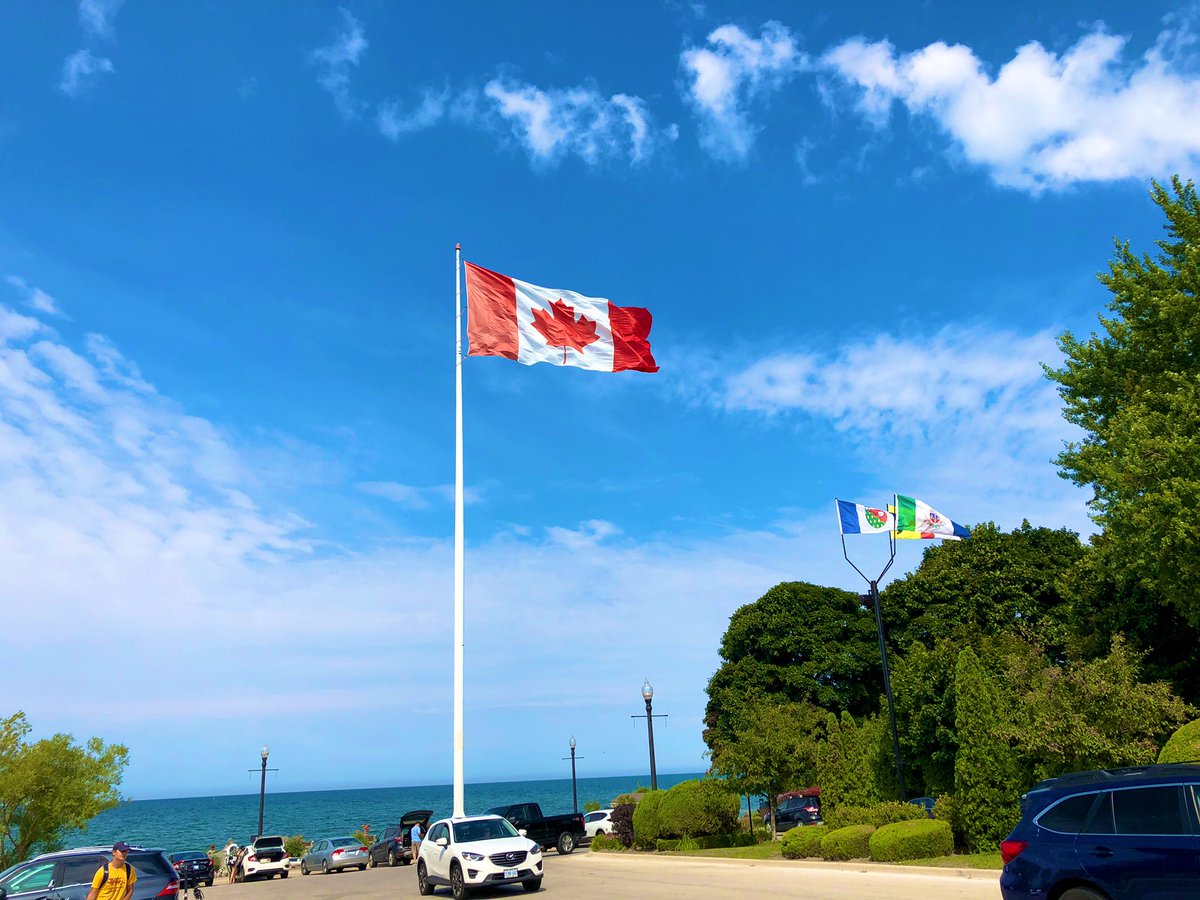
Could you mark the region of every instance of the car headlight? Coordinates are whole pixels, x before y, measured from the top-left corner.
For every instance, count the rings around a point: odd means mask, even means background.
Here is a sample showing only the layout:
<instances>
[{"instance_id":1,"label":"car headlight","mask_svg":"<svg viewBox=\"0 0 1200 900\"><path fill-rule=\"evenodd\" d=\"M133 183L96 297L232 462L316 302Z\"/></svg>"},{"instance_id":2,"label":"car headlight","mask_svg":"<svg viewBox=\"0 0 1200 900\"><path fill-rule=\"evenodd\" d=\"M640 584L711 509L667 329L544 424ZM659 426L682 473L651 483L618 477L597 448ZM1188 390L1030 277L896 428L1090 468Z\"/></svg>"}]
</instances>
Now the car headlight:
<instances>
[{"instance_id":1,"label":"car headlight","mask_svg":"<svg viewBox=\"0 0 1200 900\"><path fill-rule=\"evenodd\" d=\"M464 851L462 854L463 858L470 861L483 861L486 857L481 854L468 851Z\"/></svg>"},{"instance_id":2,"label":"car headlight","mask_svg":"<svg viewBox=\"0 0 1200 900\"><path fill-rule=\"evenodd\" d=\"M533 843L528 853L531 855L541 854L541 849L539 844Z\"/></svg>"}]
</instances>

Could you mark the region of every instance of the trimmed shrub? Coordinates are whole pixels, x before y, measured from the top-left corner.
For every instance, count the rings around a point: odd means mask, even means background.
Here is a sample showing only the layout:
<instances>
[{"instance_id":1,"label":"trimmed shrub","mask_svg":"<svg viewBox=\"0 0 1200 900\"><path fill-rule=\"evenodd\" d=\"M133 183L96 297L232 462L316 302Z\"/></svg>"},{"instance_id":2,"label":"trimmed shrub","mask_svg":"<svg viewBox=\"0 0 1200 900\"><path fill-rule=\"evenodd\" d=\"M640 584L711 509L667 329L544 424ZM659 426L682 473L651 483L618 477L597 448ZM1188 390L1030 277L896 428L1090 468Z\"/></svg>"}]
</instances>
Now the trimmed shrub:
<instances>
[{"instance_id":1,"label":"trimmed shrub","mask_svg":"<svg viewBox=\"0 0 1200 900\"><path fill-rule=\"evenodd\" d=\"M876 830L874 826L863 824L849 826L828 832L821 840L821 856L827 860L844 860L869 858L870 852L869 842L871 836Z\"/></svg>"},{"instance_id":2,"label":"trimmed shrub","mask_svg":"<svg viewBox=\"0 0 1200 900\"><path fill-rule=\"evenodd\" d=\"M651 791L643 795L637 805L632 817L633 837L633 845L635 849L653 849L661 833L660 820L660 807L666 791Z\"/></svg>"},{"instance_id":3,"label":"trimmed shrub","mask_svg":"<svg viewBox=\"0 0 1200 900\"><path fill-rule=\"evenodd\" d=\"M1158 763L1171 763L1200 761L1200 719L1183 725L1170 737L1157 758Z\"/></svg>"},{"instance_id":4,"label":"trimmed shrub","mask_svg":"<svg viewBox=\"0 0 1200 900\"><path fill-rule=\"evenodd\" d=\"M737 829L740 799L720 782L712 779L683 781L664 793L658 811L660 835L668 837L695 837L707 835L732 833Z\"/></svg>"},{"instance_id":5,"label":"trimmed shrub","mask_svg":"<svg viewBox=\"0 0 1200 900\"><path fill-rule=\"evenodd\" d=\"M597 834L590 842L590 850L600 852L623 852L626 848L618 838L612 835Z\"/></svg>"},{"instance_id":6,"label":"trimmed shrub","mask_svg":"<svg viewBox=\"0 0 1200 900\"><path fill-rule=\"evenodd\" d=\"M920 820L904 821L883 826L869 836L870 859L883 862L925 859L948 855L953 851L953 837L950 825L943 821L925 818Z\"/></svg>"},{"instance_id":7,"label":"trimmed shrub","mask_svg":"<svg viewBox=\"0 0 1200 900\"><path fill-rule=\"evenodd\" d=\"M692 852L701 849L695 839L686 836L679 841L678 850L683 851Z\"/></svg>"},{"instance_id":8,"label":"trimmed shrub","mask_svg":"<svg viewBox=\"0 0 1200 900\"><path fill-rule=\"evenodd\" d=\"M898 801L889 801L866 807L844 806L831 811L825 818L825 822L833 830L860 824L871 825L877 828L897 822L919 819L928 817L924 809L909 803Z\"/></svg>"},{"instance_id":9,"label":"trimmed shrub","mask_svg":"<svg viewBox=\"0 0 1200 900\"><path fill-rule=\"evenodd\" d=\"M626 799L622 797L614 804L613 811L610 817L612 824L612 836L620 842L626 848L632 846L634 837L632 821L635 809L635 804L631 802L621 802Z\"/></svg>"},{"instance_id":10,"label":"trimmed shrub","mask_svg":"<svg viewBox=\"0 0 1200 900\"><path fill-rule=\"evenodd\" d=\"M309 844L303 835L297 834L284 839L284 848L290 857L300 857L306 854Z\"/></svg>"},{"instance_id":11,"label":"trimmed shrub","mask_svg":"<svg viewBox=\"0 0 1200 900\"><path fill-rule=\"evenodd\" d=\"M599 811L601 808L600 802L596 800L585 801L584 809L585 813Z\"/></svg>"},{"instance_id":12,"label":"trimmed shrub","mask_svg":"<svg viewBox=\"0 0 1200 900\"><path fill-rule=\"evenodd\" d=\"M821 857L821 841L830 832L828 826L822 825L810 825L808 826L796 826L785 833L781 840L782 855L786 858L791 859Z\"/></svg>"},{"instance_id":13,"label":"trimmed shrub","mask_svg":"<svg viewBox=\"0 0 1200 900\"><path fill-rule=\"evenodd\" d=\"M674 851L679 849L680 839L658 839L656 842L656 849L659 851Z\"/></svg>"}]
</instances>

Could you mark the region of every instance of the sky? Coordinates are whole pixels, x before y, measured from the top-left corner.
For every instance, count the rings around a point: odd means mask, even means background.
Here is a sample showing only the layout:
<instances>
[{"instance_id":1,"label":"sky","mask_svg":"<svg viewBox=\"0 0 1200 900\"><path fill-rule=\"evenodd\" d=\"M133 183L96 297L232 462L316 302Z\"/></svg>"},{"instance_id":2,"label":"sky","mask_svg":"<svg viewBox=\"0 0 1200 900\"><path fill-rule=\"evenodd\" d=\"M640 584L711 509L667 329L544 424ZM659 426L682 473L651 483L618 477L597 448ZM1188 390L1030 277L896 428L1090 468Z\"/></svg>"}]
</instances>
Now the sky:
<instances>
[{"instance_id":1,"label":"sky","mask_svg":"<svg viewBox=\"0 0 1200 900\"><path fill-rule=\"evenodd\" d=\"M270 746L270 791L449 783L452 773L455 255L527 282L650 309L658 373L609 374L484 357L464 360L466 590L465 781L569 777L568 739L577 739L580 776L649 773L642 680L653 683L657 771L702 772L705 692L730 615L783 580L864 589L842 555L833 498L882 506L896 492L921 498L958 522L1066 527L1088 535L1087 492L1058 477L1053 458L1074 433L1041 366L1060 364L1056 335L1091 333L1109 296L1097 280L1119 239L1145 251L1164 235L1149 181L1194 176L1200 156L1200 6L1163 3L1014 3L995 10L959 3L626 2L401 4L375 0L263 3L9 0L0 10L0 588L4 609L0 714L25 710L36 738L61 731L129 746L123 792L136 799L257 791L260 746ZM861 567L879 569L883 543L866 536L848 546ZM923 547L904 541L890 576L915 569Z\"/></svg>"}]
</instances>

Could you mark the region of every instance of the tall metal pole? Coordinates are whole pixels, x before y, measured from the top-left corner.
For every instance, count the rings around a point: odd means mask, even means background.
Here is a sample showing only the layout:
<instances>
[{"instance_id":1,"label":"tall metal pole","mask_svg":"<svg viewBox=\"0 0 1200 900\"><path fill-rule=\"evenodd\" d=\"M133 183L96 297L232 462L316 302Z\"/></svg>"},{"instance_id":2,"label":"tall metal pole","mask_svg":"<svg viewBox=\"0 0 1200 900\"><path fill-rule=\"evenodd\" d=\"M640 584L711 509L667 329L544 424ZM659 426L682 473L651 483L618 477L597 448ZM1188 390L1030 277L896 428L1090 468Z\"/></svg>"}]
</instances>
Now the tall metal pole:
<instances>
[{"instance_id":1,"label":"tall metal pole","mask_svg":"<svg viewBox=\"0 0 1200 900\"><path fill-rule=\"evenodd\" d=\"M455 502L454 545L454 702L453 765L453 817L464 816L464 658L464 490L463 433L461 295L461 245L456 243L455 258L455 279L456 289L455 312Z\"/></svg>"},{"instance_id":2,"label":"tall metal pole","mask_svg":"<svg viewBox=\"0 0 1200 900\"><path fill-rule=\"evenodd\" d=\"M260 794L260 803L257 835L261 837L263 833L265 800L265 780L269 751L268 747L264 745L261 752L261 771Z\"/></svg>"},{"instance_id":3,"label":"tall metal pole","mask_svg":"<svg viewBox=\"0 0 1200 900\"><path fill-rule=\"evenodd\" d=\"M651 789L657 791L657 783L653 731L652 697L646 697L645 699L648 728L649 757L650 763Z\"/></svg>"},{"instance_id":4,"label":"tall metal pole","mask_svg":"<svg viewBox=\"0 0 1200 900\"><path fill-rule=\"evenodd\" d=\"M572 780L573 812L577 814L578 812L576 772L576 743L573 735L570 740L570 747Z\"/></svg>"},{"instance_id":5,"label":"tall metal pole","mask_svg":"<svg viewBox=\"0 0 1200 900\"><path fill-rule=\"evenodd\" d=\"M877 580L870 580L870 594L873 604L882 663L883 678L888 709L896 772L901 799L908 799L903 775L902 765L890 678L888 659L881 613L878 585Z\"/></svg>"}]
</instances>

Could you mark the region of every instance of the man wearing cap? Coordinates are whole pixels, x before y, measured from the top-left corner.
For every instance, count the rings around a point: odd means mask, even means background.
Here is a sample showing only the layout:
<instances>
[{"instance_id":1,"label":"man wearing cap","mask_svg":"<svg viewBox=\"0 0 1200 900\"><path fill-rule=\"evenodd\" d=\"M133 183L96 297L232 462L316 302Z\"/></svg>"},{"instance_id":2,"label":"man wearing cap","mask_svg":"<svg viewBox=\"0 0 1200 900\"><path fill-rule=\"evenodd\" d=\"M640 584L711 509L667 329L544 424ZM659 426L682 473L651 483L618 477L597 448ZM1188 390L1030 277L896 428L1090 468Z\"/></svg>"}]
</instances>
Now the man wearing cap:
<instances>
[{"instance_id":1,"label":"man wearing cap","mask_svg":"<svg viewBox=\"0 0 1200 900\"><path fill-rule=\"evenodd\" d=\"M112 847L112 860L99 868L93 878L91 888L85 900L130 900L137 877L136 870L125 862L131 845L123 841L119 841Z\"/></svg>"}]
</instances>

